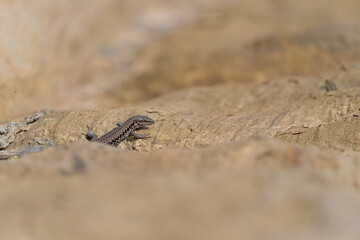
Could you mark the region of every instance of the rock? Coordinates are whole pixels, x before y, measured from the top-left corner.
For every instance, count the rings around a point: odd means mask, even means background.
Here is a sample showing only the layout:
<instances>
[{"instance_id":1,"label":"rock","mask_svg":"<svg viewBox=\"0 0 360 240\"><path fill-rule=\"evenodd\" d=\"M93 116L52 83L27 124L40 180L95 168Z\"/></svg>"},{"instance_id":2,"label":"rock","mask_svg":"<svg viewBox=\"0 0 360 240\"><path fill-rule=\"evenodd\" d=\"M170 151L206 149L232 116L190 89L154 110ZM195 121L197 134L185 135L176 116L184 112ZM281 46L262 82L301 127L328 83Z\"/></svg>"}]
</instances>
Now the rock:
<instances>
[{"instance_id":1,"label":"rock","mask_svg":"<svg viewBox=\"0 0 360 240\"><path fill-rule=\"evenodd\" d=\"M96 143L66 145L47 150L41 153L31 154L18 159L0 163L0 182L2 189L0 196L0 223L6 231L0 231L0 237L9 237L19 239L30 232L34 237L51 235L53 239L63 239L66 234L71 233L70 239L89 239L100 236L109 239L127 238L166 239L173 235L183 238L210 239L217 239L221 236L230 239L244 238L249 239L336 239L346 236L354 240L359 234L357 226L360 214L358 189L359 185L359 153L347 153L297 147L266 138L256 138L243 143L234 143L207 150L193 150L189 151L165 150L149 153L125 152L115 148ZM82 168L74 167L80 160ZM76 227L79 221L82 227Z\"/></svg>"}]
</instances>

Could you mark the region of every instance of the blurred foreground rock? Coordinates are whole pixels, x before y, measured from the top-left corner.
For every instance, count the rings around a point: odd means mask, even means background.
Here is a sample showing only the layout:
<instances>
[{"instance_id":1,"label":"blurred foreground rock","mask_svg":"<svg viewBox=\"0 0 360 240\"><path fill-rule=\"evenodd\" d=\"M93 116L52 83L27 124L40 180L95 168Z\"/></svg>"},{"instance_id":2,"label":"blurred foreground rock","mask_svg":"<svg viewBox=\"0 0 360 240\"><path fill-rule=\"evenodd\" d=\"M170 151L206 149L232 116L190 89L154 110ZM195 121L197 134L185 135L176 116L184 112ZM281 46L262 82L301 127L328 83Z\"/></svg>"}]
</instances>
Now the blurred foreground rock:
<instances>
[{"instance_id":1,"label":"blurred foreground rock","mask_svg":"<svg viewBox=\"0 0 360 240\"><path fill-rule=\"evenodd\" d=\"M0 195L0 224L5 231L0 231L0 237L6 239L96 239L102 238L111 239L167 239L175 237L177 239L241 239L357 239L360 235L357 224L360 219L360 196L357 190L359 186L359 153L348 153L321 151L315 148L307 149L289 145L270 139L257 138L243 143L235 143L208 150L177 151L177 150L148 153L125 152L118 149L96 143L68 145L47 150L41 153L28 155L20 159L0 163L0 181L2 188Z\"/></svg>"}]
</instances>

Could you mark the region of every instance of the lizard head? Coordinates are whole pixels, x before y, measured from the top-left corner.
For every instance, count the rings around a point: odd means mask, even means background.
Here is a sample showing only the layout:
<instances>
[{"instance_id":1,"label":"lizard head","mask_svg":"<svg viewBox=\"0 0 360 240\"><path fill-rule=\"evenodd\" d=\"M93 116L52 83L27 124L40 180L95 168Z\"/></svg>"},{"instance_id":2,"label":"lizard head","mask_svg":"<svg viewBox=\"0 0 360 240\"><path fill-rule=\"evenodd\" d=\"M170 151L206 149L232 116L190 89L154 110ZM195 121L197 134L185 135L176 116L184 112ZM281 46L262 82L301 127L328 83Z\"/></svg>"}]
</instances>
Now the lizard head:
<instances>
[{"instance_id":1,"label":"lizard head","mask_svg":"<svg viewBox=\"0 0 360 240\"><path fill-rule=\"evenodd\" d=\"M141 115L137 115L132 117L134 121L138 123L140 125L150 125L154 124L154 120L148 117L148 116Z\"/></svg>"}]
</instances>

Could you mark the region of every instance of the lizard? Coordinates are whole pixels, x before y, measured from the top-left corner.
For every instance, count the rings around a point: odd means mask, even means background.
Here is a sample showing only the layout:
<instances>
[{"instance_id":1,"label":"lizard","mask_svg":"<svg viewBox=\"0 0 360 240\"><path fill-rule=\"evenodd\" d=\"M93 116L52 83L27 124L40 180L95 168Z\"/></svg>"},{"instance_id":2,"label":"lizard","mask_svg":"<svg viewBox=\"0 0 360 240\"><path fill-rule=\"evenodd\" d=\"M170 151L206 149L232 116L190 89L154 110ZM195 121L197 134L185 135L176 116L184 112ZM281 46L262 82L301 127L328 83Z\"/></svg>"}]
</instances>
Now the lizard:
<instances>
[{"instance_id":1,"label":"lizard","mask_svg":"<svg viewBox=\"0 0 360 240\"><path fill-rule=\"evenodd\" d=\"M110 145L116 147L121 142L128 137L132 136L136 139L142 139L149 138L149 135L143 135L133 132L136 130L141 128L145 126L154 124L154 120L147 116L141 115L137 115L130 118L123 123L119 122L117 127L100 137L96 134L94 132L90 127L88 127L89 131L86 136L88 140L102 143Z\"/></svg>"}]
</instances>

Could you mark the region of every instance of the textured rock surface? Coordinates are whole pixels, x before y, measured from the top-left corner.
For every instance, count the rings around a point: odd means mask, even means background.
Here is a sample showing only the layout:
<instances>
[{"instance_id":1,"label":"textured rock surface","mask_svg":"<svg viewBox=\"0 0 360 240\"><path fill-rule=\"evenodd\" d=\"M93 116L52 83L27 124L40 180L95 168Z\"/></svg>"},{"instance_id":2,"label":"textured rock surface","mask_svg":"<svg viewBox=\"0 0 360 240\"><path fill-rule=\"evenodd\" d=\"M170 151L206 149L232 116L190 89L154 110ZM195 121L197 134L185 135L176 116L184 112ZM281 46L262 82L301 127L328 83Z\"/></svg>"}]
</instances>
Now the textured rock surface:
<instances>
[{"instance_id":1,"label":"textured rock surface","mask_svg":"<svg viewBox=\"0 0 360 240\"><path fill-rule=\"evenodd\" d=\"M359 67L348 66L342 79L330 78L338 84L339 90L334 92L326 92L323 78L290 77L249 86L227 85L211 87L194 88L166 95L142 104L120 109L81 111L56 112L45 115L29 126L27 131L17 132L15 142L7 149L16 149L25 147L38 139L49 140L60 143L79 141L84 141L88 125L101 135L115 127L117 122L124 121L130 116L138 114L147 114L157 122L146 131L153 137L149 139L123 142L119 148L128 149L136 149L145 151L172 148L185 149L209 147L232 141L242 141L251 136L261 134L280 138L289 142L330 148L359 150L359 134L355 130L359 123L360 109L360 94L356 81L360 76Z\"/></svg>"}]
</instances>

